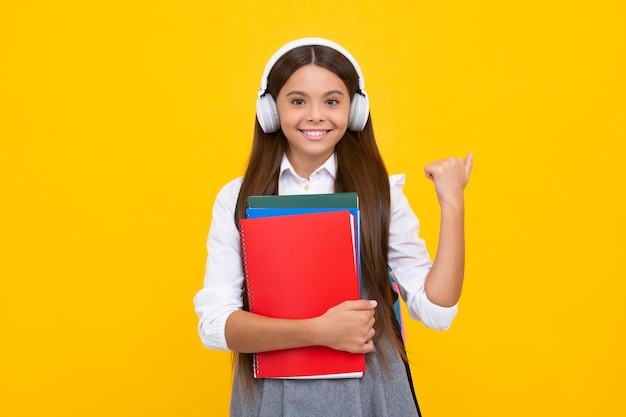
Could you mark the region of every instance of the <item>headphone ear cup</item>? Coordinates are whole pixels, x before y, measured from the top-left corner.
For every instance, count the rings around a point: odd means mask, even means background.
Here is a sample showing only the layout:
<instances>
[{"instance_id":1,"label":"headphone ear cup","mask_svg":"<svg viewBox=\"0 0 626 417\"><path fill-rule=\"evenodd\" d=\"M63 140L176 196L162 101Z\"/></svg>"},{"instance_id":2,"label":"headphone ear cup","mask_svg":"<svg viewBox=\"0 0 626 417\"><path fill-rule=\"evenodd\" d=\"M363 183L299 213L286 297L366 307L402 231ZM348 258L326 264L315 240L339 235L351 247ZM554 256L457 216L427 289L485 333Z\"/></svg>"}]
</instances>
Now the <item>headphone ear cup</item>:
<instances>
[{"instance_id":1,"label":"headphone ear cup","mask_svg":"<svg viewBox=\"0 0 626 417\"><path fill-rule=\"evenodd\" d=\"M276 104L274 98L269 94L265 94L257 99L256 107L257 119L262 129L266 133L272 133L277 131L280 126L280 122Z\"/></svg>"},{"instance_id":2,"label":"headphone ear cup","mask_svg":"<svg viewBox=\"0 0 626 417\"><path fill-rule=\"evenodd\" d=\"M369 117L369 102L367 96L361 93L357 92L353 97L351 103L348 124L348 129L355 131L362 131L366 124Z\"/></svg>"}]
</instances>

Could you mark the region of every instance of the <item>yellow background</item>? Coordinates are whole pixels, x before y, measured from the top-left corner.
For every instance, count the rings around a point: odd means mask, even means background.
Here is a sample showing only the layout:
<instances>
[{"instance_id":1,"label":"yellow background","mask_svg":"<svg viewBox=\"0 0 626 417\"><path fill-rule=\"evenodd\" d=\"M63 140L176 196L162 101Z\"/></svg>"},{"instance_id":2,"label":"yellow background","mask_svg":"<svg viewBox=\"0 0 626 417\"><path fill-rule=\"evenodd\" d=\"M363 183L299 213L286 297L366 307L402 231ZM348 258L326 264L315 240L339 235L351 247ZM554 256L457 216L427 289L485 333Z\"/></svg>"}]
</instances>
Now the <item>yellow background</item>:
<instances>
[{"instance_id":1,"label":"yellow background","mask_svg":"<svg viewBox=\"0 0 626 417\"><path fill-rule=\"evenodd\" d=\"M317 1L58 1L4 2L1 7L0 218L0 416L227 416L230 354L205 350L197 337L192 298L202 284L206 238L214 195L227 180L243 173L251 140L256 94L265 62L280 45L302 36L326 36L345 46L360 61L371 103L375 131L390 172L407 173L406 193L421 221L429 249L435 253L439 213L432 184L423 177L422 165L436 158L475 151L475 168L467 193L467 277L459 316L449 332L440 333L408 323L408 343L417 390L425 416L624 416L625 257L624 151L626 106L624 8L619 1Z\"/></svg>"}]
</instances>

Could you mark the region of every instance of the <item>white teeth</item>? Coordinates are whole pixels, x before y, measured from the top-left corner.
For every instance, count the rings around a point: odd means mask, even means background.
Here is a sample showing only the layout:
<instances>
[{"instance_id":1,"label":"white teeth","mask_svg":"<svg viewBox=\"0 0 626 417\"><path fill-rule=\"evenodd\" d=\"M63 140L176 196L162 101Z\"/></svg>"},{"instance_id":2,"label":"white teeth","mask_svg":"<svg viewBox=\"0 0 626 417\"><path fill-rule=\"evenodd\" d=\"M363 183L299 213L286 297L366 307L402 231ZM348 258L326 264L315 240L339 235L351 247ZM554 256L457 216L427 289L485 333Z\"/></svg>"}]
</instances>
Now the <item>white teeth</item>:
<instances>
[{"instance_id":1,"label":"white teeth","mask_svg":"<svg viewBox=\"0 0 626 417\"><path fill-rule=\"evenodd\" d=\"M303 133L308 136L316 137L320 137L326 134L327 131L321 131L317 130L313 131L308 131L304 130Z\"/></svg>"}]
</instances>

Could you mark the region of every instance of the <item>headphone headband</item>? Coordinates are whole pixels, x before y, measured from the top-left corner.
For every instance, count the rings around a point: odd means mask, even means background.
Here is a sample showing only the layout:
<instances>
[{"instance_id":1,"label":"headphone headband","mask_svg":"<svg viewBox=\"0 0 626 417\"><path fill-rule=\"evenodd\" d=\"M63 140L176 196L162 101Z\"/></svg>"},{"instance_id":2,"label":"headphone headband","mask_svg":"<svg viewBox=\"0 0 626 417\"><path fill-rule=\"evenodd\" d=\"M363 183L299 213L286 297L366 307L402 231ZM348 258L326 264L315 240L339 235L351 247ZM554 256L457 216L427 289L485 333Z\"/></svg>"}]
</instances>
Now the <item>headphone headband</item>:
<instances>
[{"instance_id":1,"label":"headphone headband","mask_svg":"<svg viewBox=\"0 0 626 417\"><path fill-rule=\"evenodd\" d=\"M266 93L269 73L278 60L284 55L291 50L303 46L326 46L339 52L350 61L356 71L358 76L359 90L364 91L364 80L359 66L355 59L347 50L336 43L327 39L316 37L306 37L289 42L274 53L266 65L262 78L259 93L259 98Z\"/></svg>"}]
</instances>

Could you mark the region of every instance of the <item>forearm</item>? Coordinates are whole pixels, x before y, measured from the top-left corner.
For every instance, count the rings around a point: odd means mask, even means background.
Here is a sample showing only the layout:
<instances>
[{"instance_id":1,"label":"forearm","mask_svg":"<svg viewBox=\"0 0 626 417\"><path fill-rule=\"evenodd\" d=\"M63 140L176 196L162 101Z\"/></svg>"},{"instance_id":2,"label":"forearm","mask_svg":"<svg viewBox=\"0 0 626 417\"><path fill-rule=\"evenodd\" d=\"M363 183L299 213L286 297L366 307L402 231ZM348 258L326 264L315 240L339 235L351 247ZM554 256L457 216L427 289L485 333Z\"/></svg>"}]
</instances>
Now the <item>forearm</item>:
<instances>
[{"instance_id":1,"label":"forearm","mask_svg":"<svg viewBox=\"0 0 626 417\"><path fill-rule=\"evenodd\" d=\"M226 322L225 334L227 343L230 349L239 352L250 353L311 346L316 344L314 319L307 319L297 320L272 318L258 315L245 311L240 310L231 313Z\"/></svg>"},{"instance_id":2,"label":"forearm","mask_svg":"<svg viewBox=\"0 0 626 417\"><path fill-rule=\"evenodd\" d=\"M367 353L373 350L372 339L375 333L373 328L375 321L374 316L377 302L368 300L353 300L344 302L327 310L323 315L308 319L280 319L266 317L239 310L231 313L226 322L225 331L227 346L232 350L244 353L250 353L320 345L339 350L356 353Z\"/></svg>"},{"instance_id":3,"label":"forearm","mask_svg":"<svg viewBox=\"0 0 626 417\"><path fill-rule=\"evenodd\" d=\"M455 305L460 297L463 283L465 254L464 231L464 205L462 197L457 203L441 205L441 221L438 248L432 268L426 279L425 288L426 295L430 301L443 307L449 307Z\"/></svg>"}]
</instances>

